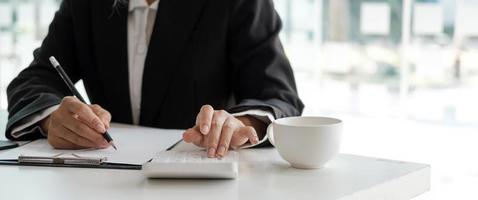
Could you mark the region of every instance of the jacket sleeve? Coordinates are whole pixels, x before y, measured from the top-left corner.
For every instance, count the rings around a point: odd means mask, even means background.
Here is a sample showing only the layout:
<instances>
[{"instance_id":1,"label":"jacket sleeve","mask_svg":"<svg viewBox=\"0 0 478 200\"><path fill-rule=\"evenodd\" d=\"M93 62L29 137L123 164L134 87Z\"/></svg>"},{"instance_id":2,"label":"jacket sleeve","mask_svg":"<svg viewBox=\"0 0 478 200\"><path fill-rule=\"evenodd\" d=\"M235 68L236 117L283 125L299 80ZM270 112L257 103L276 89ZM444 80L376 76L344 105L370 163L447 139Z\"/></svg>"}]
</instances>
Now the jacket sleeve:
<instances>
[{"instance_id":1,"label":"jacket sleeve","mask_svg":"<svg viewBox=\"0 0 478 200\"><path fill-rule=\"evenodd\" d=\"M259 109L271 111L276 119L291 116L296 116L301 115L304 106L298 96L293 72L278 36L281 29L281 21L273 6L272 0L233 0L231 6L228 40L229 59L233 68L232 72L234 93L238 104L228 110L233 113L253 109Z\"/></svg>"},{"instance_id":2,"label":"jacket sleeve","mask_svg":"<svg viewBox=\"0 0 478 200\"><path fill-rule=\"evenodd\" d=\"M49 32L40 47L34 51L34 59L32 63L15 78L9 85L7 89L9 116L5 134L8 139L15 140L31 140L44 136L38 131L17 137L15 137L11 134L13 128L21 124L22 120L55 105L59 104L64 96L71 95L67 87L55 70L50 64L48 60L49 56L55 56L62 64L66 72L75 83L79 80L80 74L77 69L76 64L73 24L70 10L69 1L65 0L61 4L60 8L57 12L49 28Z\"/></svg>"}]
</instances>

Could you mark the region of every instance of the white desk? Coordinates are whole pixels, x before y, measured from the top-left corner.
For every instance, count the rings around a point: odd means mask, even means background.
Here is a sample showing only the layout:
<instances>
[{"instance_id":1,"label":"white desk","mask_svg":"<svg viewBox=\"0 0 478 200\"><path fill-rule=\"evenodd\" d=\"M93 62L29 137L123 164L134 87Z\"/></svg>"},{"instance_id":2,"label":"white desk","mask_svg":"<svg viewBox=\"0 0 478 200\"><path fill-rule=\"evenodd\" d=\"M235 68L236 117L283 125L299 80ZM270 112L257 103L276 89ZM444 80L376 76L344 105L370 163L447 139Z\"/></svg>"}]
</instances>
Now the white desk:
<instances>
[{"instance_id":1,"label":"white desk","mask_svg":"<svg viewBox=\"0 0 478 200\"><path fill-rule=\"evenodd\" d=\"M430 167L426 165L377 159L350 155L340 155L322 170L302 170L291 168L286 162L282 160L274 149L252 149L240 151L240 177L235 180L149 180L144 178L140 170L123 170L56 168L19 166L0 166L0 200L28 199L43 200L57 200L76 199L80 200L97 199L109 199L113 200L126 199L153 199L216 200L253 199L264 200L318 199L322 200L339 199L343 200L358 199L370 200L379 199L395 200L410 199L429 190L430 186ZM187 145L181 144L175 149L180 150L191 148ZM7 120L1 118L0 125ZM5 129L3 124L0 130Z\"/></svg>"},{"instance_id":2,"label":"white desk","mask_svg":"<svg viewBox=\"0 0 478 200\"><path fill-rule=\"evenodd\" d=\"M340 155L325 168L320 170L300 170L292 168L272 149L241 150L240 177L235 180L148 180L142 176L141 171L128 170L82 169L15 166L0 166L0 199L42 199L55 200L76 199L80 200L93 199L183 199L187 200L244 199L288 199L318 199L322 200L337 199L363 199L367 200L378 199L410 199L429 190L430 184L430 167L426 165L376 159L350 155Z\"/></svg>"}]
</instances>

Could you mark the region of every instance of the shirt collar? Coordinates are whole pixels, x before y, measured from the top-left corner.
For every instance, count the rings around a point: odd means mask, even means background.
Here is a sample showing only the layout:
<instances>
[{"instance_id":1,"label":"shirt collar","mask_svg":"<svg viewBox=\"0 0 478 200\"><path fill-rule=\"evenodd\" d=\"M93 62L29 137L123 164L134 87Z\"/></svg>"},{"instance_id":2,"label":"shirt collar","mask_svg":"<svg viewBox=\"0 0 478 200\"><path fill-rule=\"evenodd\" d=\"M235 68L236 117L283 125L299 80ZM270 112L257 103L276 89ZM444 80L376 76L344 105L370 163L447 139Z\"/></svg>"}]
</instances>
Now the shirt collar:
<instances>
[{"instance_id":1,"label":"shirt collar","mask_svg":"<svg viewBox=\"0 0 478 200\"><path fill-rule=\"evenodd\" d=\"M158 9L159 1L161 0L156 0L150 5L147 4L146 0L129 0L129 12L132 12L134 9L139 8L149 8L151 9L156 10Z\"/></svg>"}]
</instances>

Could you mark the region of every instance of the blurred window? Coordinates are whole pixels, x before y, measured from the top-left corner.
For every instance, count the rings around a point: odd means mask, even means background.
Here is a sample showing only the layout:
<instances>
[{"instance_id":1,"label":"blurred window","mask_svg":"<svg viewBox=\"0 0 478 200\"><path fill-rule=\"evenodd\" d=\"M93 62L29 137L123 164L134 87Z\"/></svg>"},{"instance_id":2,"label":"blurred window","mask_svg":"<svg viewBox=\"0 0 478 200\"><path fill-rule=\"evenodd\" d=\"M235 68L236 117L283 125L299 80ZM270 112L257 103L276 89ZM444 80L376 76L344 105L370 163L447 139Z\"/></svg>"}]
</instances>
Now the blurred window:
<instances>
[{"instance_id":1,"label":"blurred window","mask_svg":"<svg viewBox=\"0 0 478 200\"><path fill-rule=\"evenodd\" d=\"M307 106L304 113L313 115L342 113L367 116L388 117L406 117L410 119L440 123L469 124L478 122L478 107L473 103L478 101L478 95L473 92L478 86L478 29L475 22L478 17L478 0L293 0L274 0L276 8L284 23L281 35L287 54L295 70L300 94ZM5 109L7 105L5 90L8 84L32 59L32 51L39 46L61 0L0 0L0 108ZM409 18L403 18L405 2L411 2ZM410 30L409 37L404 37L404 31ZM406 30L403 25L409 25ZM403 21L410 18L410 22Z\"/></svg>"}]
</instances>

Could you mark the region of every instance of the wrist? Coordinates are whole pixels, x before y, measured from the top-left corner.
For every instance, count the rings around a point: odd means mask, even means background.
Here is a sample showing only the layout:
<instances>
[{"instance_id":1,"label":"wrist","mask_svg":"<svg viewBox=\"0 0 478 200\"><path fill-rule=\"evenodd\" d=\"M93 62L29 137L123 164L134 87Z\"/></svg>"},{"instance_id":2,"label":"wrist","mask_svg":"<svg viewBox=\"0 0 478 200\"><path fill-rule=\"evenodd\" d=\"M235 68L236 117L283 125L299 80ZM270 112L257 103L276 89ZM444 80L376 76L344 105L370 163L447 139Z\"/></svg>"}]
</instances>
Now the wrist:
<instances>
[{"instance_id":1,"label":"wrist","mask_svg":"<svg viewBox=\"0 0 478 200\"><path fill-rule=\"evenodd\" d=\"M51 120L50 116L46 117L45 119L41 120L39 126L40 124L40 127L45 134L47 135L48 133L51 121Z\"/></svg>"}]
</instances>

